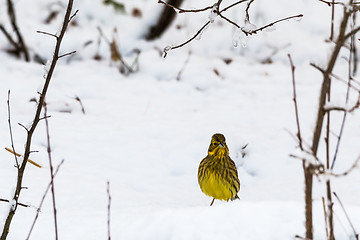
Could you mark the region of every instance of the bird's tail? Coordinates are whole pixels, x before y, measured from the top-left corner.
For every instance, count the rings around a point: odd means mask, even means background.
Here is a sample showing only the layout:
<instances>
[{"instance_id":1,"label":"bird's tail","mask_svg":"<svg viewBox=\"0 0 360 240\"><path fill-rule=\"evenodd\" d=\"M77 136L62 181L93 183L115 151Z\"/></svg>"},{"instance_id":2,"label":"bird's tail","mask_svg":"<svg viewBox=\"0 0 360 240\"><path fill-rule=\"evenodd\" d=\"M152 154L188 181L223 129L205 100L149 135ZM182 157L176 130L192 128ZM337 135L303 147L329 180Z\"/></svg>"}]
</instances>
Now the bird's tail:
<instances>
[{"instance_id":1,"label":"bird's tail","mask_svg":"<svg viewBox=\"0 0 360 240\"><path fill-rule=\"evenodd\" d=\"M230 200L232 201L238 199L240 200L239 196L237 195Z\"/></svg>"}]
</instances>

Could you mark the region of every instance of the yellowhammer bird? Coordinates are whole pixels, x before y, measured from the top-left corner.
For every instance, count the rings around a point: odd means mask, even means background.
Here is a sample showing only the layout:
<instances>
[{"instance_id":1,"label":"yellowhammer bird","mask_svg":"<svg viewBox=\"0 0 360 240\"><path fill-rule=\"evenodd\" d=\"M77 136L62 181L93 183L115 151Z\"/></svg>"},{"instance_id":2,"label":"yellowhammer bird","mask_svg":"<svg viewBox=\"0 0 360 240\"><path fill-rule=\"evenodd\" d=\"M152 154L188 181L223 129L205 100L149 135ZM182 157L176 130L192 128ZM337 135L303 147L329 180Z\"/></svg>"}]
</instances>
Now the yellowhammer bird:
<instances>
[{"instance_id":1,"label":"yellowhammer bird","mask_svg":"<svg viewBox=\"0 0 360 240\"><path fill-rule=\"evenodd\" d=\"M239 198L237 194L240 189L240 183L237 170L235 164L230 157L228 148L226 144L224 135L217 133L212 136L211 142L208 150L208 154L200 163L198 171L198 181L202 192L209 196L214 197L210 205L211 206L215 199L224 200L233 200Z\"/></svg>"}]
</instances>

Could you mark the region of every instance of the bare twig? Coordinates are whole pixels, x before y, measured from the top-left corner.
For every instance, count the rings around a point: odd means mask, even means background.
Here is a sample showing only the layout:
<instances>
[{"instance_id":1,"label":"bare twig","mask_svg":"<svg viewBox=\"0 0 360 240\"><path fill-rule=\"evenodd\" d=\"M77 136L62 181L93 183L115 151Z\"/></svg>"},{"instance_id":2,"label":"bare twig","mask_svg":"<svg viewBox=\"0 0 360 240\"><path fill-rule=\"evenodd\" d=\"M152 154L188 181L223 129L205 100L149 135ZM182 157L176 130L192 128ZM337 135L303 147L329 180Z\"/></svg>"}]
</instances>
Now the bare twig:
<instances>
[{"instance_id":1,"label":"bare twig","mask_svg":"<svg viewBox=\"0 0 360 240\"><path fill-rule=\"evenodd\" d=\"M59 53L61 44L67 28L69 21L73 4L73 0L69 0L62 27L59 35L56 39L56 44L54 52L52 61L48 72L46 76L45 82L39 99L33 122L31 127L27 133L27 139L25 144L24 159L19 169L16 187L12 200L17 203L22 189L22 184L24 173L31 149L31 143L33 134L39 122L40 117L45 97L57 62L59 58ZM9 232L10 225L17 209L17 204L15 207L10 209L8 215L6 219L0 240L5 240Z\"/></svg>"},{"instance_id":2,"label":"bare twig","mask_svg":"<svg viewBox=\"0 0 360 240\"><path fill-rule=\"evenodd\" d=\"M352 34L351 38L349 55L349 59L348 64L349 67L348 72L348 82L345 100L345 104L347 104L349 100L350 94L350 88L351 84L352 72L351 65L353 56L353 52L352 50L354 46L354 37ZM344 111L343 117L341 125L339 134L337 139L337 143L335 148L335 152L333 158L331 166L331 169L333 169L336 161L339 148L342 137L343 132L345 125L347 115L347 111ZM360 97L353 108L353 110L354 110L360 106Z\"/></svg>"},{"instance_id":3,"label":"bare twig","mask_svg":"<svg viewBox=\"0 0 360 240\"><path fill-rule=\"evenodd\" d=\"M76 53L76 49L75 51L70 52L59 56L58 58L60 59L60 58L71 55Z\"/></svg>"},{"instance_id":4,"label":"bare twig","mask_svg":"<svg viewBox=\"0 0 360 240\"><path fill-rule=\"evenodd\" d=\"M359 89L356 85L355 87L351 82L353 82L358 83L356 84L360 84L352 77L350 82L333 73L330 73L330 76L334 78L339 81L348 85L350 85L350 87L354 90L358 92L360 92L360 87ZM325 73L325 70L313 63L310 63L310 67L311 66L318 70L323 74Z\"/></svg>"},{"instance_id":5,"label":"bare twig","mask_svg":"<svg viewBox=\"0 0 360 240\"><path fill-rule=\"evenodd\" d=\"M28 50L26 46L24 41L17 24L15 11L12 0L7 0L8 8L8 13L12 27L17 37L18 41L17 45L19 47L16 49L24 54L25 61L30 61L30 56L29 58Z\"/></svg>"},{"instance_id":6,"label":"bare twig","mask_svg":"<svg viewBox=\"0 0 360 240\"><path fill-rule=\"evenodd\" d=\"M33 229L35 225L38 218L39 214L41 210L41 208L46 196L52 185L53 180L51 180L48 185L43 195L36 213L34 220L30 229L28 235L26 239L27 240L29 239ZM54 171L53 177L55 178L60 168L64 162L64 160L62 160L58 166L56 168L55 173Z\"/></svg>"},{"instance_id":7,"label":"bare twig","mask_svg":"<svg viewBox=\"0 0 360 240\"><path fill-rule=\"evenodd\" d=\"M296 92L295 74L295 67L294 65L290 54L288 54L288 56L291 68L292 76L293 95L293 99L295 111L296 121L298 131L296 135L298 140L300 149L303 151L305 149L303 149L301 133L299 117L298 110Z\"/></svg>"},{"instance_id":8,"label":"bare twig","mask_svg":"<svg viewBox=\"0 0 360 240\"><path fill-rule=\"evenodd\" d=\"M297 235L295 235L295 238L303 240L313 240L311 239Z\"/></svg>"},{"instance_id":9,"label":"bare twig","mask_svg":"<svg viewBox=\"0 0 360 240\"><path fill-rule=\"evenodd\" d=\"M49 162L50 170L51 186L52 200L53 208L54 220L55 234L55 238L56 240L58 239L58 235L57 216L56 203L55 198L55 194L54 177L52 160L51 151L50 139L49 126L47 115L47 104L48 103L44 102L44 115L46 130L47 146L47 150Z\"/></svg>"},{"instance_id":10,"label":"bare twig","mask_svg":"<svg viewBox=\"0 0 360 240\"><path fill-rule=\"evenodd\" d=\"M353 231L354 237L358 240L359 240L359 235L356 231L346 211L340 199L336 193L334 191L333 193L334 195L337 199L338 200L341 207L342 208L345 215Z\"/></svg>"},{"instance_id":11,"label":"bare twig","mask_svg":"<svg viewBox=\"0 0 360 240\"><path fill-rule=\"evenodd\" d=\"M76 16L79 11L79 9L78 9L73 13L75 14L72 14L69 18L68 22L70 23L72 19Z\"/></svg>"},{"instance_id":12,"label":"bare twig","mask_svg":"<svg viewBox=\"0 0 360 240\"><path fill-rule=\"evenodd\" d=\"M261 31L278 23L281 22L296 18L302 18L303 16L303 14L299 14L297 15L291 16L280 19L270 23L262 27L258 28L254 30L249 31L245 31L243 28L242 30L245 34L249 34L250 35L255 34L259 31Z\"/></svg>"},{"instance_id":13,"label":"bare twig","mask_svg":"<svg viewBox=\"0 0 360 240\"><path fill-rule=\"evenodd\" d=\"M323 209L324 213L324 217L326 234L327 240L329 237L328 229L328 225L327 218L328 218L327 215L325 200L324 196L323 198L322 196Z\"/></svg>"},{"instance_id":14,"label":"bare twig","mask_svg":"<svg viewBox=\"0 0 360 240\"><path fill-rule=\"evenodd\" d=\"M25 207L31 207L31 206L26 204L20 203L16 203L20 206ZM1 199L0 197L0 201L3 202L10 202L10 201L6 199Z\"/></svg>"},{"instance_id":15,"label":"bare twig","mask_svg":"<svg viewBox=\"0 0 360 240\"><path fill-rule=\"evenodd\" d=\"M58 39L58 36L55 34L50 33L42 31L35 31L38 33L50 36L55 38Z\"/></svg>"},{"instance_id":16,"label":"bare twig","mask_svg":"<svg viewBox=\"0 0 360 240\"><path fill-rule=\"evenodd\" d=\"M342 2L334 2L334 0L332 0L332 2L327 1L323 0L317 0L324 3L328 5L329 7L333 5L340 5L344 6L346 5Z\"/></svg>"},{"instance_id":17,"label":"bare twig","mask_svg":"<svg viewBox=\"0 0 360 240\"><path fill-rule=\"evenodd\" d=\"M107 181L107 188L108 204L107 209L108 214L107 223L108 236L108 240L111 240L111 233L110 222L110 218L111 202L110 187L110 183L111 182Z\"/></svg>"},{"instance_id":18,"label":"bare twig","mask_svg":"<svg viewBox=\"0 0 360 240\"><path fill-rule=\"evenodd\" d=\"M176 79L178 81L180 81L181 77L182 74L185 69L185 68L187 65L190 59L191 54L192 54L191 50L189 50L188 53L188 55L182 67L178 73Z\"/></svg>"},{"instance_id":19,"label":"bare twig","mask_svg":"<svg viewBox=\"0 0 360 240\"><path fill-rule=\"evenodd\" d=\"M213 6L208 6L201 9L197 9L189 10L180 8L172 5L168 3L161 0L159 0L158 3L160 3L172 8L178 10L179 13L183 13L190 12L194 13L195 12L200 12L208 10L213 8Z\"/></svg>"},{"instance_id":20,"label":"bare twig","mask_svg":"<svg viewBox=\"0 0 360 240\"><path fill-rule=\"evenodd\" d=\"M312 163L307 164L306 159L301 158L303 167L305 182L305 216L306 238L312 239L313 232L312 219L312 192L313 174L317 174L320 168L313 170L317 166ZM288 56L291 68L292 76L293 94L293 98L295 109L296 120L298 131L296 135L298 140L300 149L304 152L304 149L302 143L301 131L300 127L298 111L297 104L296 95L295 72L295 68L290 53ZM314 155L316 160L316 155ZM318 165L321 166L323 165Z\"/></svg>"},{"instance_id":21,"label":"bare twig","mask_svg":"<svg viewBox=\"0 0 360 240\"><path fill-rule=\"evenodd\" d=\"M79 102L79 103L81 107L82 113L85 114L85 110L81 100L78 96L74 96L76 97L74 99Z\"/></svg>"},{"instance_id":22,"label":"bare twig","mask_svg":"<svg viewBox=\"0 0 360 240\"><path fill-rule=\"evenodd\" d=\"M221 13L224 12L229 9L241 3L248 1L249 0L241 0L239 1L234 3L226 7L221 10Z\"/></svg>"},{"instance_id":23,"label":"bare twig","mask_svg":"<svg viewBox=\"0 0 360 240\"><path fill-rule=\"evenodd\" d=\"M356 168L357 168L358 165L360 161L360 157L358 157L354 162L350 168L342 173L335 173L331 171L330 171L329 175L336 177L341 177L346 176L350 173Z\"/></svg>"},{"instance_id":24,"label":"bare twig","mask_svg":"<svg viewBox=\"0 0 360 240\"><path fill-rule=\"evenodd\" d=\"M246 15L245 20L246 21L250 22L250 17L249 12L250 6L254 1L255 0L250 0L248 3L248 4L245 11Z\"/></svg>"},{"instance_id":25,"label":"bare twig","mask_svg":"<svg viewBox=\"0 0 360 240\"><path fill-rule=\"evenodd\" d=\"M332 6L331 17L331 22L330 37L330 41L333 41L334 31L334 24L335 8L335 2L336 1L332 0L332 4L331 8Z\"/></svg>"},{"instance_id":26,"label":"bare twig","mask_svg":"<svg viewBox=\"0 0 360 240\"><path fill-rule=\"evenodd\" d=\"M0 25L0 29L11 44L15 49L19 49L18 43L15 42L15 41L7 31L3 25Z\"/></svg>"},{"instance_id":27,"label":"bare twig","mask_svg":"<svg viewBox=\"0 0 360 240\"><path fill-rule=\"evenodd\" d=\"M19 165L19 163L17 157L18 157L16 153L16 151L14 145L12 129L11 123L11 119L10 102L10 90L8 90L8 97L7 101L8 113L8 121L9 131L11 143L11 145L13 153L15 160L17 170L18 169L20 168Z\"/></svg>"},{"instance_id":28,"label":"bare twig","mask_svg":"<svg viewBox=\"0 0 360 240\"><path fill-rule=\"evenodd\" d=\"M181 47L187 44L193 40L199 35L203 32L203 31L211 22L209 21L203 25L200 29L193 37L181 44L174 46L169 46L165 47L163 51L164 53L164 59L167 55L167 52L171 50L173 50Z\"/></svg>"}]
</instances>

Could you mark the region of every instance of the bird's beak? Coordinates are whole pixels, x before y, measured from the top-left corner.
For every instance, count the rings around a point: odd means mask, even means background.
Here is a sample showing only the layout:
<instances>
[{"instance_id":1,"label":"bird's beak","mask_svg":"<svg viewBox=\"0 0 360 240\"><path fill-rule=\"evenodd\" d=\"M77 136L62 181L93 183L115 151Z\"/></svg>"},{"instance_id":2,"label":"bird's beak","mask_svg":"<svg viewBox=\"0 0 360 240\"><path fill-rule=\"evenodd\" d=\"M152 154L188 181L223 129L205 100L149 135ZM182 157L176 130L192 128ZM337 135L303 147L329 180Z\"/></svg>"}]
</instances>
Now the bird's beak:
<instances>
[{"instance_id":1,"label":"bird's beak","mask_svg":"<svg viewBox=\"0 0 360 240\"><path fill-rule=\"evenodd\" d=\"M225 145L224 144L224 143L221 142L219 145L222 149Z\"/></svg>"}]
</instances>

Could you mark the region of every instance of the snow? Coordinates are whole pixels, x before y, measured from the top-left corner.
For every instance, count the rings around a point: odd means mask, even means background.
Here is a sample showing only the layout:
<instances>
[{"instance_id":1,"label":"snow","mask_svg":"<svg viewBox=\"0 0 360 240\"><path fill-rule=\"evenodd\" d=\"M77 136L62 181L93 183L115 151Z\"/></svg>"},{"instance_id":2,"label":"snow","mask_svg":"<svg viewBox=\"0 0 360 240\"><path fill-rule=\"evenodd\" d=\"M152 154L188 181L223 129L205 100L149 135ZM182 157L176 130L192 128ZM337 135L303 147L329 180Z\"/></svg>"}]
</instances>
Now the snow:
<instances>
[{"instance_id":1,"label":"snow","mask_svg":"<svg viewBox=\"0 0 360 240\"><path fill-rule=\"evenodd\" d=\"M156 1L124 0L126 15L121 15L99 1L76 0L74 8L80 10L75 19L77 25L70 27L66 33L60 55L77 49L77 54L58 61L47 96L52 154L54 166L66 159L55 179L59 235L61 239L101 239L107 236L107 203L106 182L110 180L111 208L111 234L113 239L279 239L293 239L295 235L304 235L304 191L302 161L288 155L298 153L297 143L288 132L296 134L295 114L292 99L291 72L287 54L290 53L296 66L297 97L302 135L305 143L310 145L317 112L318 96L322 79L322 74L308 64L312 62L325 67L333 44L323 41L329 37L331 10L324 4L311 1L258 0L253 3L250 10L251 23L261 27L277 19L303 13L303 20L278 23L275 31L255 33L247 43L246 48L234 48L232 44L235 28L218 17L203 34L201 39L176 50L169 50L166 59L161 55L164 47L177 45L192 37L209 18L209 13L179 13L175 22L160 39L150 42L145 41L141 38L158 13L161 5ZM15 150L21 154L24 150L26 132L17 123L30 126L35 113L36 104L28 101L39 96L43 83L44 66L33 62L27 63L9 56L4 50L9 46L5 38L0 37L1 84L0 93L0 144L2 148L10 146L6 100L9 88ZM241 184L240 201L226 202L217 201L210 207L211 199L202 193L197 182L197 167L206 154L211 137L217 131L225 135L232 159L237 163ZM32 53L37 52L45 59L51 59L55 38L36 33L37 29L55 34L60 28L64 9L51 24L45 24L44 20L49 14L49 2L44 0L28 1L16 1L19 26ZM33 137L32 150L31 159L44 166L40 169L28 164L23 183L28 189L22 190L19 201L37 207L50 180L46 143L45 123L41 121ZM357 167L347 177L331 179L333 189L342 200L355 228L360 232L360 193L359 189L360 171ZM334 173L340 173L348 169L359 156L359 112L348 114ZM135 47L140 49L139 71L126 77L120 74L116 67L111 65L109 49L104 41L98 46L98 25L110 40L116 26L119 48L126 61L132 62ZM13 156L3 149L0 153L0 198L11 199L17 176ZM46 199L30 239L48 239L54 236L52 202L50 193ZM326 239L321 196L326 196L324 179L314 177L314 217L315 239ZM22 239L26 238L37 209L18 207L12 223L8 239ZM337 239L348 239L352 232L340 205L334 199L336 234ZM345 103L346 84L334 80L332 102ZM245 4L224 12L226 16L242 24ZM191 9L214 5L211 1L192 1L183 4L182 8ZM347 77L347 62L339 58L335 73ZM339 133L343 113L333 113L333 132ZM0 22L10 29L5 8L0 8ZM5 219L10 204L0 202L1 219ZM131 10L136 7L142 11L143 18L131 17ZM325 163L325 152L322 140L318 158ZM259 63L273 54L274 49L281 49L271 58L272 64ZM83 114L76 96L82 101L87 114ZM102 58L101 62L91 59L98 52ZM175 79L188 59L179 81ZM356 95L352 90L350 102L356 102ZM247 144L246 155L241 157L242 147ZM347 57L348 51L343 49L339 55ZM330 142L333 150L336 143L334 136ZM338 17L343 11L338 7Z\"/></svg>"}]
</instances>

